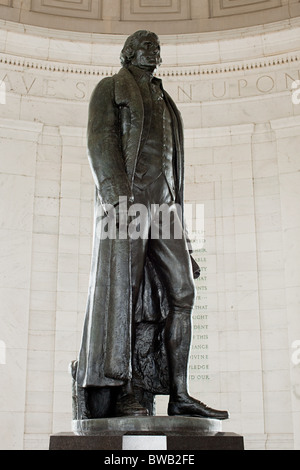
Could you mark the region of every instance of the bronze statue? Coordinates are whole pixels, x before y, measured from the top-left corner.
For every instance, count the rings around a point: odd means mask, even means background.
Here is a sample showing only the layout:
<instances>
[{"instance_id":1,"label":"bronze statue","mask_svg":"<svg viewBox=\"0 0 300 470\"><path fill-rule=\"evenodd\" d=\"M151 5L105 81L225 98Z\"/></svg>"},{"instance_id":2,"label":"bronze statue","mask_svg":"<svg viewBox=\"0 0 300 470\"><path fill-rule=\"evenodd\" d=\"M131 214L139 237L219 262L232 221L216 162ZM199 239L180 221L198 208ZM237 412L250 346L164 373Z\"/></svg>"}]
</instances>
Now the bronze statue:
<instances>
[{"instance_id":1,"label":"bronze statue","mask_svg":"<svg viewBox=\"0 0 300 470\"><path fill-rule=\"evenodd\" d=\"M156 34L148 31L138 31L128 38L121 53L122 68L117 75L102 79L92 94L89 110L88 133L88 155L95 183L95 225L91 272L87 308L79 360L73 363L75 419L84 419L117 416L145 416L154 414L154 395L159 394L170 395L168 414L223 419L229 418L227 412L212 409L189 395L187 389L188 363L191 340L191 319L195 296L194 278L199 275L199 267L193 259L182 219L183 195L184 163L183 128L180 114L173 100L163 88L161 80L153 76L154 70L161 64L160 43ZM130 211L134 204L147 208L147 215L140 224L141 237L120 236L122 214L121 199L127 201L126 210ZM164 205L170 216L170 237L153 237L152 208ZM114 208L116 216L115 238L100 236L105 217L108 213L107 207ZM181 227L181 237L174 237L174 228ZM129 215L125 221L125 227L133 218ZM156 228L161 236L161 227L158 222Z\"/></svg>"}]
</instances>

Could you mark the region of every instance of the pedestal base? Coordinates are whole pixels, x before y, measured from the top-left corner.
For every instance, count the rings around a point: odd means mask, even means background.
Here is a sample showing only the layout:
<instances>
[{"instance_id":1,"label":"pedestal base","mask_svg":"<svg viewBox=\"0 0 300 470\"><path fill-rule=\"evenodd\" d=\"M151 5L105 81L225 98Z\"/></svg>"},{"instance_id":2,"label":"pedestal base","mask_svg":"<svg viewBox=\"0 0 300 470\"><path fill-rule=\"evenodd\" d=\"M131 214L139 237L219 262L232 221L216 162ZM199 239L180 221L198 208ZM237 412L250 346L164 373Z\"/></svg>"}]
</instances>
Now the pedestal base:
<instances>
[{"instance_id":1,"label":"pedestal base","mask_svg":"<svg viewBox=\"0 0 300 470\"><path fill-rule=\"evenodd\" d=\"M50 436L50 450L96 450L113 451L128 450L124 443L131 436L132 445L131 450L153 450L184 451L209 450L244 450L243 437L233 433L222 433L222 422L215 420L187 417L158 417L113 418L92 420L73 421L73 433L61 433ZM135 439L134 435L138 438L145 436L142 447L135 446L134 442L142 439ZM166 442L162 448L160 442ZM157 438L161 435L161 441Z\"/></svg>"},{"instance_id":2,"label":"pedestal base","mask_svg":"<svg viewBox=\"0 0 300 470\"><path fill-rule=\"evenodd\" d=\"M159 434L159 433L168 434L177 433L175 434L193 433L200 434L209 432L214 433L222 431L222 422L218 420L183 416L175 416L171 417L165 416L155 416L153 417L123 417L85 420L74 420L72 423L72 431L77 434L81 435L100 434L106 435L115 433L122 435L129 433L134 433L139 434L140 432L144 433Z\"/></svg>"}]
</instances>

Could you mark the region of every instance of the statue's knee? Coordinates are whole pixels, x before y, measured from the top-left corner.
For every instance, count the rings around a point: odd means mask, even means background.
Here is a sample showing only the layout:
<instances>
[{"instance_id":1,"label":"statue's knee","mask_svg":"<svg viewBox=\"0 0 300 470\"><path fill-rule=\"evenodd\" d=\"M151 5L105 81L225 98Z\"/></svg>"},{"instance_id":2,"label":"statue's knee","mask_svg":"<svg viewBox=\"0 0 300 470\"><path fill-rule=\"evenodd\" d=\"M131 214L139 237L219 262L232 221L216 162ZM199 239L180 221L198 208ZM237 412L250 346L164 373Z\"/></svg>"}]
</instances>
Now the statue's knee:
<instances>
[{"instance_id":1,"label":"statue's knee","mask_svg":"<svg viewBox=\"0 0 300 470\"><path fill-rule=\"evenodd\" d=\"M175 310L179 312L182 311L188 313L192 313L193 307L195 302L196 294L195 286L193 285L188 285L184 287L186 288L181 288L173 299L173 306Z\"/></svg>"}]
</instances>

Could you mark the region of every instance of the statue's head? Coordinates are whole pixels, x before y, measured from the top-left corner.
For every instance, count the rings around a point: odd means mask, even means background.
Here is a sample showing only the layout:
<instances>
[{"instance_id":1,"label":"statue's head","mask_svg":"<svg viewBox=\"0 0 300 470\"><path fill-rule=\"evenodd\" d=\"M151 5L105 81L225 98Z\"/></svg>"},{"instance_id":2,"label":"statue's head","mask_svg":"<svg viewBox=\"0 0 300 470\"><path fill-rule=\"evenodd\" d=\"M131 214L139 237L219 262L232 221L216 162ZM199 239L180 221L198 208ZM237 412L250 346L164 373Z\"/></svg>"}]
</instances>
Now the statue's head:
<instances>
[{"instance_id":1,"label":"statue's head","mask_svg":"<svg viewBox=\"0 0 300 470\"><path fill-rule=\"evenodd\" d=\"M158 36L152 32L144 30L140 30L128 37L121 52L120 59L121 57L121 63L124 67L128 67L130 65L134 65L140 68L153 72L162 62L160 54L160 42Z\"/></svg>"}]
</instances>

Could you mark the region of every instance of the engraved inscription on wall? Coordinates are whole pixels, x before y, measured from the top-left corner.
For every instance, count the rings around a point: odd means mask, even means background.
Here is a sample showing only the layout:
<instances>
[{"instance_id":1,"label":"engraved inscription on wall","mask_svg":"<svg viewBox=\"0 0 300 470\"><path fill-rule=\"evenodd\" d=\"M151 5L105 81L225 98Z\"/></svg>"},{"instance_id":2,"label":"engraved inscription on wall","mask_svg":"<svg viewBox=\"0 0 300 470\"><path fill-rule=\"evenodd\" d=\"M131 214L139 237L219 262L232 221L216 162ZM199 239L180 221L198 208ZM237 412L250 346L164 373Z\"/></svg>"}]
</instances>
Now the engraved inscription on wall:
<instances>
[{"instance_id":1,"label":"engraved inscription on wall","mask_svg":"<svg viewBox=\"0 0 300 470\"><path fill-rule=\"evenodd\" d=\"M287 91L291 91L292 83L296 80L300 80L300 70L299 67L288 72L284 71L245 75L240 77L200 79L188 81L186 80L182 81L177 77L176 81L169 81L168 78L164 78L164 85L167 90L174 98L179 103L199 103L211 101L261 96ZM7 93L16 93L21 95L36 96L50 98L59 98L64 100L89 101L92 92L96 85L101 79L101 77L88 77L83 75L77 78L72 74L60 74L56 78L54 74L51 78L30 72L21 74L15 72L2 70L0 73L0 80L5 82Z\"/></svg>"},{"instance_id":2,"label":"engraved inscription on wall","mask_svg":"<svg viewBox=\"0 0 300 470\"><path fill-rule=\"evenodd\" d=\"M201 268L201 274L195 283L196 285L197 295L193 313L193 329L192 344L190 356L189 371L189 381L192 387L197 382L210 380L209 351L209 309L208 300L207 271L207 256L206 241L204 238L204 233L198 235L198 239L191 242L196 247L193 251L193 256L195 260Z\"/></svg>"}]
</instances>

